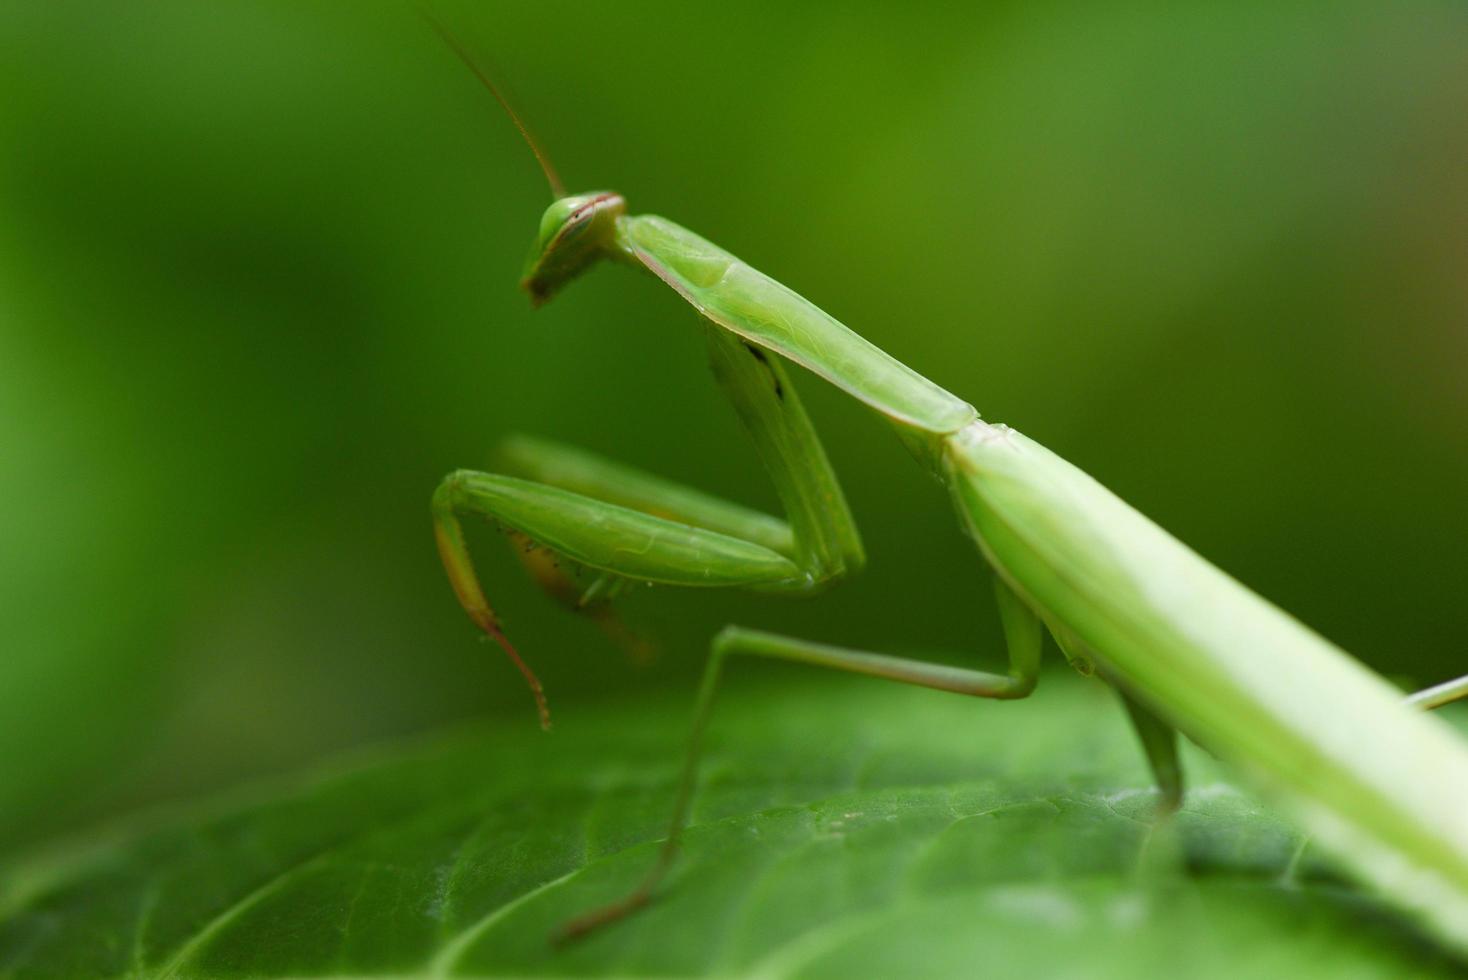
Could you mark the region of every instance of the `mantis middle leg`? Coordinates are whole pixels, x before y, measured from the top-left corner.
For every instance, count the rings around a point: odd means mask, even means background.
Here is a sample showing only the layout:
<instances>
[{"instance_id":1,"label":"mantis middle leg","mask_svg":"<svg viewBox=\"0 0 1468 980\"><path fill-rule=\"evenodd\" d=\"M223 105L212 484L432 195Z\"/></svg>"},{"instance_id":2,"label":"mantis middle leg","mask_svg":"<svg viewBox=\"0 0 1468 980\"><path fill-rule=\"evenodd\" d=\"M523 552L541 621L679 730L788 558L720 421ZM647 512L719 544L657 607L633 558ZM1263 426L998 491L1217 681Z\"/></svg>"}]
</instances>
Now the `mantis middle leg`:
<instances>
[{"instance_id":1,"label":"mantis middle leg","mask_svg":"<svg viewBox=\"0 0 1468 980\"><path fill-rule=\"evenodd\" d=\"M1000 674L833 646L732 626L715 636L699 691L669 827L655 862L638 887L621 900L592 911L564 925L553 939L558 942L573 940L621 918L647 904L675 860L689 815L705 733L727 657L737 654L822 667L976 697L1014 700L1030 695L1036 684L1043 639L1042 622L997 575L994 581L1009 660L1009 672Z\"/></svg>"}]
</instances>

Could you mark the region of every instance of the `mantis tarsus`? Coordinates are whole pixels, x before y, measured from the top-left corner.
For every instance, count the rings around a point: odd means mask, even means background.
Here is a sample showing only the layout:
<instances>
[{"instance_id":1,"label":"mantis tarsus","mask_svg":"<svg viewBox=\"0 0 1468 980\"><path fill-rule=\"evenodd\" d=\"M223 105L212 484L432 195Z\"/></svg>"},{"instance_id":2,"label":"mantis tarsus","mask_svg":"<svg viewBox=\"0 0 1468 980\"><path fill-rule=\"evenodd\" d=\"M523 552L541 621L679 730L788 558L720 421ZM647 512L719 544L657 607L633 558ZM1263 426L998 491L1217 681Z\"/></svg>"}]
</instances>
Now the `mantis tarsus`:
<instances>
[{"instance_id":1,"label":"mantis tarsus","mask_svg":"<svg viewBox=\"0 0 1468 980\"><path fill-rule=\"evenodd\" d=\"M1409 699L1348 656L1208 563L1078 469L1011 428L982 421L973 407L889 356L800 296L704 239L660 217L631 215L617 192L567 195L528 133L556 197L544 215L522 284L537 306L600 259L648 272L693 306L702 318L714 374L752 437L785 511L784 521L575 450L523 438L508 454L517 477L461 470L446 476L432 499L438 546L458 599L475 623L502 646L531 685L544 726L550 719L539 683L504 635L476 577L458 521L465 513L489 518L547 552L597 573L584 592L553 562L531 566L547 589L588 607L610 599L627 581L807 593L862 568L863 546L838 481L783 363L791 360L856 398L883 418L920 463L948 489L961 523L991 568L1010 664L1005 674L944 666L728 626L715 637L699 694L670 828L659 858L640 887L622 901L570 923L563 934L573 937L616 919L648 901L676 853L695 781L701 739L726 657L736 654L800 662L985 698L1023 698L1034 689L1045 631L1073 664L1115 686L1138 735L1168 811L1182 800L1176 733L1181 732L1219 757L1290 812L1341 864L1462 953L1468 953L1468 749L1447 725L1419 711L1468 694L1468 680L1449 682Z\"/></svg>"}]
</instances>

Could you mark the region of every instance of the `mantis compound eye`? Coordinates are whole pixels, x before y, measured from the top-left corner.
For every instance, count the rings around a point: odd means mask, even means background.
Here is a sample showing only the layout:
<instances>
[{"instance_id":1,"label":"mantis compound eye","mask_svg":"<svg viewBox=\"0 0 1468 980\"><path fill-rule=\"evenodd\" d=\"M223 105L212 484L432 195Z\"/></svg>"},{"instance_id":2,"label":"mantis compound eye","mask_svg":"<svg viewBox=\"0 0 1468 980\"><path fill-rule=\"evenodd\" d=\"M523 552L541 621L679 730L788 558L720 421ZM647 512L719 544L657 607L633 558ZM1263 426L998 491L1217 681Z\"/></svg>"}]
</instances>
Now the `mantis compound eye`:
<instances>
[{"instance_id":1,"label":"mantis compound eye","mask_svg":"<svg viewBox=\"0 0 1468 980\"><path fill-rule=\"evenodd\" d=\"M556 235L555 245L562 246L569 244L584 234L591 225L595 210L589 205L583 207L572 213Z\"/></svg>"}]
</instances>

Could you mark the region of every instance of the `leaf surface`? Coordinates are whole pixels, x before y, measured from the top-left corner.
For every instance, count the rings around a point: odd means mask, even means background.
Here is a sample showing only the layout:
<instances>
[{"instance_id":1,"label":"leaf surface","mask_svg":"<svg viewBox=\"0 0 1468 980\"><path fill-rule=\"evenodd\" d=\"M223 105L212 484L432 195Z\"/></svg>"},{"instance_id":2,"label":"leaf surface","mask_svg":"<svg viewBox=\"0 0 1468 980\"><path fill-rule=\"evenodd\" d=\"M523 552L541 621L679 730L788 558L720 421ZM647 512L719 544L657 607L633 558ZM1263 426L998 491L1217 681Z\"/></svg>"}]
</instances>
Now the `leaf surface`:
<instances>
[{"instance_id":1,"label":"leaf surface","mask_svg":"<svg viewBox=\"0 0 1468 980\"><path fill-rule=\"evenodd\" d=\"M1114 699L1097 684L1050 676L1030 701L998 704L850 679L733 691L718 707L683 857L651 907L569 948L552 949L546 938L564 920L625 894L649 865L665 829L689 705L664 697L562 708L548 737L527 718L418 740L199 806L152 815L13 865L0 877L0 976L198 978L600 976L999 976L1382 977L1455 975L1452 963L1378 902L1329 875L1308 853L1293 881L1284 877L1300 838L1196 751L1188 756L1189 800L1170 831L1153 831L1153 795L1135 742Z\"/></svg>"}]
</instances>

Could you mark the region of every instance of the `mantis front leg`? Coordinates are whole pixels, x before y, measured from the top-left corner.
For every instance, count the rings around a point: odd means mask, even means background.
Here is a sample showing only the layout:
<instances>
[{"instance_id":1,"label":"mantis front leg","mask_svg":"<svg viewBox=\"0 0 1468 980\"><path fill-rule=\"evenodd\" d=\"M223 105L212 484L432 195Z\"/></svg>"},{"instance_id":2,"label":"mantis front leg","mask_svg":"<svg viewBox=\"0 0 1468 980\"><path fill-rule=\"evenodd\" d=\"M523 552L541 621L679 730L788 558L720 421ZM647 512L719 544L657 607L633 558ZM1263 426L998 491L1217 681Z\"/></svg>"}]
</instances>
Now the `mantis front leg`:
<instances>
[{"instance_id":1,"label":"mantis front leg","mask_svg":"<svg viewBox=\"0 0 1468 980\"><path fill-rule=\"evenodd\" d=\"M788 518L783 521L587 454L526 440L511 443L510 461L534 480L462 470L446 476L433 497L435 532L440 554L459 601L476 625L503 647L533 689L543 728L549 726L549 714L539 681L507 638L475 572L460 525L460 514L473 514L492 519L570 561L620 579L699 587L738 586L768 591L807 592L859 568L865 562L859 534L820 441L781 364L722 331L707 330L713 369L749 432L773 480Z\"/></svg>"}]
</instances>

